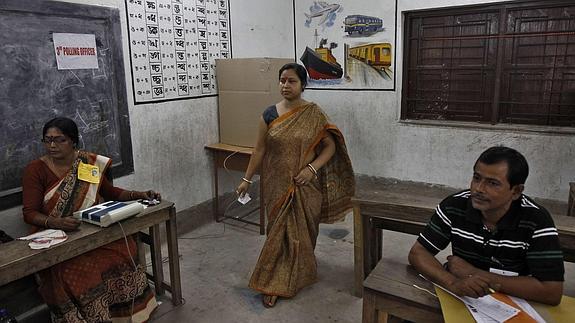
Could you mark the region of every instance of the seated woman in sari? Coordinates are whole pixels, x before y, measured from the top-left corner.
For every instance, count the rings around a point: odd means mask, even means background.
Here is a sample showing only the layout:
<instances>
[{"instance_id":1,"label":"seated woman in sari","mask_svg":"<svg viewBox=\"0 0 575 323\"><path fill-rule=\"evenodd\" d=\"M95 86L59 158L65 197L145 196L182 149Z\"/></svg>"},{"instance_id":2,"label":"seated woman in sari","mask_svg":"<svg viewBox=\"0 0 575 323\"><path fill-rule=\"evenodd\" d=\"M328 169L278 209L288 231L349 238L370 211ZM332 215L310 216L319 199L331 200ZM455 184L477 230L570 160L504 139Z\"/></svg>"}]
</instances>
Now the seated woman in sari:
<instances>
[{"instance_id":1,"label":"seated woman in sari","mask_svg":"<svg viewBox=\"0 0 575 323\"><path fill-rule=\"evenodd\" d=\"M354 193L355 187L353 171L341 132L330 122L325 114L316 104L303 100L301 96L307 82L307 74L304 67L295 63L283 65L279 72L280 89L283 100L265 110L260 120L257 141L244 178L236 191L242 197L245 193L256 170L261 166L264 193L263 197L267 215L267 237L249 284L249 287L262 293L264 306L273 307L279 297L291 298L301 289L317 281L317 271L314 251L320 223L332 223L344 218L351 206L350 200Z\"/></svg>"},{"instance_id":2,"label":"seated woman in sari","mask_svg":"<svg viewBox=\"0 0 575 323\"><path fill-rule=\"evenodd\" d=\"M125 322L145 322L157 305L153 292L148 285L145 273L141 267L136 268L133 258L137 252L135 241L130 237L113 242L39 272L39 291L51 310L52 322L100 322L104 321ZM68 231L78 229L81 222L71 217L73 212L108 200L127 201L141 198L148 199L152 198L161 199L160 195L152 191L143 192L129 191L114 187L103 175L111 162L109 158L76 149L79 139L78 129L73 120L66 118L54 118L44 125L42 142L45 144L46 154L28 165L23 173L23 213L25 222L32 225L34 231L50 228ZM83 170L88 170L93 175L90 181L83 177Z\"/></svg>"}]
</instances>

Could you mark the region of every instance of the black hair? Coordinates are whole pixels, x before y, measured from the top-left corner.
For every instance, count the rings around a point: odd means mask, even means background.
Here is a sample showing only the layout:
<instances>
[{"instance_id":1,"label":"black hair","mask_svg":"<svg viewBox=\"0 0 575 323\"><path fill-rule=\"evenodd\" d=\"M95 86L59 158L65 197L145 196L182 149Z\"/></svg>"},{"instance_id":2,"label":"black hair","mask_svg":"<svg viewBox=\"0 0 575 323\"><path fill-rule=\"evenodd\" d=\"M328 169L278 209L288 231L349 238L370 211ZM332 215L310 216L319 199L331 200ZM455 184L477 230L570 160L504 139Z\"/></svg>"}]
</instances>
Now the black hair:
<instances>
[{"instance_id":1,"label":"black hair","mask_svg":"<svg viewBox=\"0 0 575 323\"><path fill-rule=\"evenodd\" d=\"M474 169L478 162L489 165L496 164L503 161L506 162L508 166L507 179L511 187L520 184L524 184L529 174L529 166L524 156L514 149L502 146L494 146L486 150L480 155L475 164Z\"/></svg>"},{"instance_id":2,"label":"black hair","mask_svg":"<svg viewBox=\"0 0 575 323\"><path fill-rule=\"evenodd\" d=\"M293 69L300 80L302 85L302 93L303 91L307 85L307 71L304 66L301 65L296 63L287 63L280 68L279 73L278 79L281 78L281 74L286 70Z\"/></svg>"},{"instance_id":3,"label":"black hair","mask_svg":"<svg viewBox=\"0 0 575 323\"><path fill-rule=\"evenodd\" d=\"M44 125L43 130L43 138L46 134L49 128L55 128L59 129L62 133L71 139L73 143L77 145L79 141L79 133L78 128L75 122L71 119L64 117L57 117L50 120Z\"/></svg>"}]
</instances>

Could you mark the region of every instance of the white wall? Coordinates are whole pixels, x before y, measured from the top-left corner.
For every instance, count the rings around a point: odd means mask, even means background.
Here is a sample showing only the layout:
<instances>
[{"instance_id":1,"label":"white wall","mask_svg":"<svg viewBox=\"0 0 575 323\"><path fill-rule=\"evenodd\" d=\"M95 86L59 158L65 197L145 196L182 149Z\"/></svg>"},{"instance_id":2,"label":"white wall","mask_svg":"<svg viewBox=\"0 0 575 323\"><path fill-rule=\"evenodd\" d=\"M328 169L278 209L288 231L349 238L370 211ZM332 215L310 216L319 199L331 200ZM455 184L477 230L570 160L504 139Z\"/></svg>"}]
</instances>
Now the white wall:
<instances>
[{"instance_id":1,"label":"white wall","mask_svg":"<svg viewBox=\"0 0 575 323\"><path fill-rule=\"evenodd\" d=\"M398 0L398 36L397 43L396 92L305 91L304 97L320 104L344 133L356 172L369 175L441 184L457 187L467 187L471 174L473 163L481 152L492 145L502 144L510 146L524 153L530 164L531 170L526 189L527 194L540 197L566 200L568 195L568 181L575 181L575 148L573 135L542 134L523 130L514 130L509 127L475 127L461 128L444 126L416 125L399 122L400 113L402 70L402 11L473 4L499 1L453 0ZM275 1L258 0L232 1L232 24L234 57L264 56L293 57L293 16L291 12L291 1Z\"/></svg>"}]
</instances>

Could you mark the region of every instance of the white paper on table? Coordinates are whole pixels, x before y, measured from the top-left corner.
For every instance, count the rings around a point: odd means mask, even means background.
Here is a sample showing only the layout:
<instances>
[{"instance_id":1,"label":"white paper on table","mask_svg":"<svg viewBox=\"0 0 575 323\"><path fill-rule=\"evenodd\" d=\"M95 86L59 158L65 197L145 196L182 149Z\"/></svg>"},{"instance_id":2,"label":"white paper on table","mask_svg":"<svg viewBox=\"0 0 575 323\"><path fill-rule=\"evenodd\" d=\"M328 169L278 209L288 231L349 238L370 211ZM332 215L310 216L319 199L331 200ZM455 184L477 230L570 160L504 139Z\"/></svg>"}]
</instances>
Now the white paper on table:
<instances>
[{"instance_id":1,"label":"white paper on table","mask_svg":"<svg viewBox=\"0 0 575 323\"><path fill-rule=\"evenodd\" d=\"M463 302L464 304L469 305L476 309L480 312L499 322L503 322L513 317L519 313L519 310L507 304L496 299L490 295L486 295L477 299L465 296L464 297L460 297L443 287L439 285L432 282L435 285Z\"/></svg>"},{"instance_id":2,"label":"white paper on table","mask_svg":"<svg viewBox=\"0 0 575 323\"><path fill-rule=\"evenodd\" d=\"M41 249L48 248L52 246L63 242L67 240L67 235L64 231L60 230L52 229L47 229L27 236L18 238L17 240L23 240L32 241L28 244L31 249Z\"/></svg>"},{"instance_id":3,"label":"white paper on table","mask_svg":"<svg viewBox=\"0 0 575 323\"><path fill-rule=\"evenodd\" d=\"M479 311L472 306L464 303L464 304L468 309L476 323L498 323L498 321Z\"/></svg>"},{"instance_id":4,"label":"white paper on table","mask_svg":"<svg viewBox=\"0 0 575 323\"><path fill-rule=\"evenodd\" d=\"M514 302L526 313L539 323L546 323L546 322L536 310L524 299L512 296L509 296L512 301Z\"/></svg>"}]
</instances>

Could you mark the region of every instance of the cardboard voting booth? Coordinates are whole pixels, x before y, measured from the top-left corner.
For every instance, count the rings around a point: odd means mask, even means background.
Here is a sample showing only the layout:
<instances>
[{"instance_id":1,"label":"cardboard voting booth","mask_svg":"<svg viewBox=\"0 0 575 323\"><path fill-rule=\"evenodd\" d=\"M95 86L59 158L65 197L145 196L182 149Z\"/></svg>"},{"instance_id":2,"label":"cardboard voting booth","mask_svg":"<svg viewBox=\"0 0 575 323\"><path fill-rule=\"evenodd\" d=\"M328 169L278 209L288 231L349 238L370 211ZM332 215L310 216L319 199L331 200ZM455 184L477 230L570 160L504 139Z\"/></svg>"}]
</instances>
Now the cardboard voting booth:
<instances>
[{"instance_id":1,"label":"cardboard voting booth","mask_svg":"<svg viewBox=\"0 0 575 323\"><path fill-rule=\"evenodd\" d=\"M218 102L220 142L226 144L247 147L254 147L257 136L258 125L259 119L265 108L282 100L279 88L279 70L284 64L293 62L293 59L275 58L244 58L240 59L216 59L216 71L219 96Z\"/></svg>"}]
</instances>

